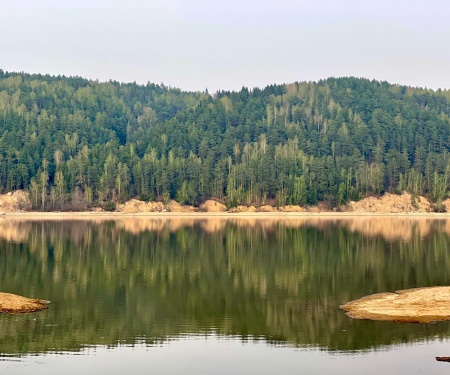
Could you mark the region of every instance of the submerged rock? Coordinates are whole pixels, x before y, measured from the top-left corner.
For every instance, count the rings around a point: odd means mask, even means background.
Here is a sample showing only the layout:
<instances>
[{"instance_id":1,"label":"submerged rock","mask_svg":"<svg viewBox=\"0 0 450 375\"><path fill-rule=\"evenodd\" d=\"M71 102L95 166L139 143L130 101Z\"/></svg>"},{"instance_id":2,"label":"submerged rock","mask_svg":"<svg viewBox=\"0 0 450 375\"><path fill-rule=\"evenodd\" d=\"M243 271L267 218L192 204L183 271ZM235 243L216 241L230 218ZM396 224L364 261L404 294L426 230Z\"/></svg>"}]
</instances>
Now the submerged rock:
<instances>
[{"instance_id":1,"label":"submerged rock","mask_svg":"<svg viewBox=\"0 0 450 375\"><path fill-rule=\"evenodd\" d=\"M50 301L43 300L39 299L33 299L13 294L7 293L0 293L0 312L7 313L27 313L47 309L47 305Z\"/></svg>"},{"instance_id":2,"label":"submerged rock","mask_svg":"<svg viewBox=\"0 0 450 375\"><path fill-rule=\"evenodd\" d=\"M349 302L339 307L346 311L349 316L356 319L365 319L417 323L428 323L436 321L450 320L450 286L443 286L441 287L430 287L402 290L391 293L381 293L367 296L357 300Z\"/></svg>"}]
</instances>

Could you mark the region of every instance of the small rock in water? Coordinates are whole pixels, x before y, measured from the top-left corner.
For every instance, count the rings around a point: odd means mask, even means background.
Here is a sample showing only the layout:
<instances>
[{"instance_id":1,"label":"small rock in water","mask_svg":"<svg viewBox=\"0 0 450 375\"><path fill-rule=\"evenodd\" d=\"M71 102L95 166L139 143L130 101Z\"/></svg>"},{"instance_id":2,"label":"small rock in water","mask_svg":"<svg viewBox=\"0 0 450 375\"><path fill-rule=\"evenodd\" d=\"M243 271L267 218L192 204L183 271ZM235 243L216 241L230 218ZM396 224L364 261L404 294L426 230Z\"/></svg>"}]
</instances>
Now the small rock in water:
<instances>
[{"instance_id":1,"label":"small rock in water","mask_svg":"<svg viewBox=\"0 0 450 375\"><path fill-rule=\"evenodd\" d=\"M42 310L47 308L47 305L50 301L38 299L34 299L21 296L9 293L0 293L0 312L13 314L16 313L27 313Z\"/></svg>"}]
</instances>

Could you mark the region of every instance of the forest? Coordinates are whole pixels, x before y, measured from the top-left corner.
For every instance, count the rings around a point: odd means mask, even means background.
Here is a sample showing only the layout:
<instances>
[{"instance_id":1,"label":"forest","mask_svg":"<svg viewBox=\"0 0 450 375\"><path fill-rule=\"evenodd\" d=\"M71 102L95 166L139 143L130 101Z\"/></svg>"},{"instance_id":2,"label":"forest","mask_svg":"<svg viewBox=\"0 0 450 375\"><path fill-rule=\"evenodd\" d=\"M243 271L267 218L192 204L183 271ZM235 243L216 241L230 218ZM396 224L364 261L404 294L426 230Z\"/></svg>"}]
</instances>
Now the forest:
<instances>
[{"instance_id":1,"label":"forest","mask_svg":"<svg viewBox=\"0 0 450 375\"><path fill-rule=\"evenodd\" d=\"M300 82L249 89L244 87L239 91L189 92L159 84L145 84L95 81L81 78L0 71L0 193L23 189L28 190L35 210L81 210L95 206L110 207L134 197L143 200L176 200L183 204L198 205L209 197L221 200L231 207L241 204L310 205L324 202L330 207L337 207L349 201L383 193L409 191L414 197L425 195L439 207L441 201L447 197L450 184L450 91L417 88L352 77L327 79L316 82Z\"/></svg>"}]
</instances>

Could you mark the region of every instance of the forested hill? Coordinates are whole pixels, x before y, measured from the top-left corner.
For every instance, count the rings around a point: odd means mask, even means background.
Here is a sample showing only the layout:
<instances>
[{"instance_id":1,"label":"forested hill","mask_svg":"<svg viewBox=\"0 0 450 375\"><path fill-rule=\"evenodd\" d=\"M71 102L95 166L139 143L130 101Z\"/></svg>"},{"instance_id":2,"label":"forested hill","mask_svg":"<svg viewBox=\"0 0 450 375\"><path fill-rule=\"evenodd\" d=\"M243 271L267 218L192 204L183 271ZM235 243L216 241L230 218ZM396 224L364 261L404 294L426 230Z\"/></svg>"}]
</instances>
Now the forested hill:
<instances>
[{"instance_id":1,"label":"forested hill","mask_svg":"<svg viewBox=\"0 0 450 375\"><path fill-rule=\"evenodd\" d=\"M182 203L197 204L210 197L224 199L230 206L241 203L310 204L325 201L334 206L369 195L406 190L416 195L425 194L438 203L447 196L450 182L450 91L435 91L355 78L332 78L314 83L303 82L235 92L219 92L213 95L197 92L185 92L162 85L92 81L80 78L4 72L0 69L0 192L28 188L36 210L78 209L136 197L143 199L175 199Z\"/></svg>"}]
</instances>

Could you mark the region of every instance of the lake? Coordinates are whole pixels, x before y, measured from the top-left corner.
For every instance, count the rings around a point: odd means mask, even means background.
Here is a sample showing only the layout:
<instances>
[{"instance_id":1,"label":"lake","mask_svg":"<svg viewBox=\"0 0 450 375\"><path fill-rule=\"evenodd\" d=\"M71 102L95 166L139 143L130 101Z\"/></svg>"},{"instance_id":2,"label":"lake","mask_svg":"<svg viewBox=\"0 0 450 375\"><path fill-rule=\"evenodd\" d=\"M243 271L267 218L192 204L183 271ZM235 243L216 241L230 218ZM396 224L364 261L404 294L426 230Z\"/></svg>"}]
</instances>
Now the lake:
<instances>
[{"instance_id":1,"label":"lake","mask_svg":"<svg viewBox=\"0 0 450 375\"><path fill-rule=\"evenodd\" d=\"M0 314L0 370L2 374L137 374L157 373L162 374L328 374L447 374L450 370L450 363L436 363L434 356L450 356L450 323L416 324L352 320L338 307L351 300L373 293L425 286L450 285L450 220L440 219L394 217L249 219L234 217L230 219L216 218L122 218L115 220L34 221L0 218L0 257L1 291L51 300L48 310L32 314L18 315Z\"/></svg>"}]
</instances>

